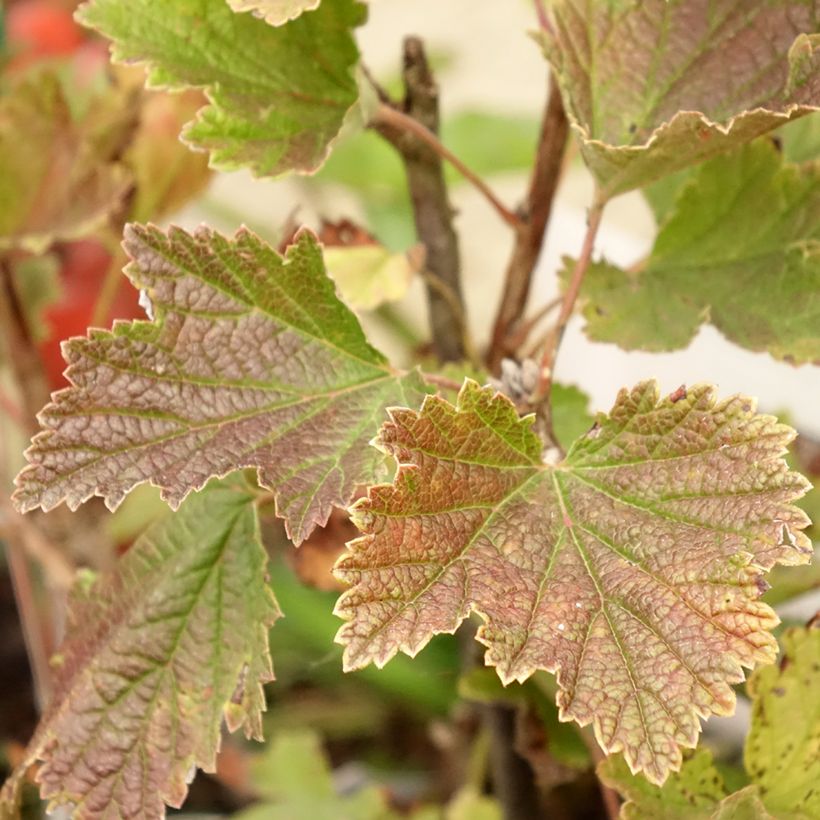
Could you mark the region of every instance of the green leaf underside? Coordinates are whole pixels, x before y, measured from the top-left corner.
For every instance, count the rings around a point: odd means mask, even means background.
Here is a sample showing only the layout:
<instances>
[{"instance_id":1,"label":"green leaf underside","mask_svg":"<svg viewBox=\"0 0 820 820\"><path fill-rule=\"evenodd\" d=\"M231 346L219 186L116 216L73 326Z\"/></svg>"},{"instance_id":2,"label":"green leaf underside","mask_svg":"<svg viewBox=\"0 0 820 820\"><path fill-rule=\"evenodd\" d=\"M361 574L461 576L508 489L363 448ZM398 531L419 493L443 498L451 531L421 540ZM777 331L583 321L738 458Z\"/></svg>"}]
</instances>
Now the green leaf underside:
<instances>
[{"instance_id":1,"label":"green leaf underside","mask_svg":"<svg viewBox=\"0 0 820 820\"><path fill-rule=\"evenodd\" d=\"M63 500L73 509L92 495L101 495L112 510L135 485L148 480L162 489L164 498L174 507L213 476L221 476L241 467L257 467L262 484L275 490L278 509L294 542L300 543L316 525L325 523L333 506L348 505L358 485L373 482L383 461L378 451L367 446L388 405L418 404L424 388L416 373L397 377L366 339L354 315L338 299L323 266L320 246L312 234L302 231L284 258L246 229L230 240L205 227L192 234L173 227L166 233L153 226L126 226L124 246L132 261L125 270L134 285L148 293L156 315L155 322L117 322L111 331L91 330L88 337L68 340L63 347L71 387L58 393L39 416L44 431L34 438L27 455L30 463L18 476L15 500L20 509L51 508Z\"/></svg>"},{"instance_id":2,"label":"green leaf underside","mask_svg":"<svg viewBox=\"0 0 820 820\"><path fill-rule=\"evenodd\" d=\"M393 410L379 437L380 444L400 465L394 484L375 487L354 508L355 521L363 533L337 565L338 576L353 585L339 600L336 612L347 621L336 638L345 645L345 668L385 663L400 650L414 655L435 633L452 632L472 609L484 617L479 637L503 681L524 680L537 668L558 672L560 716L593 726L605 751L623 750L630 767L658 783L681 764L681 747L696 744L700 716L730 713L735 702L731 685L743 679L742 667L773 659L777 645L768 630L778 622L772 610L757 599L765 588L761 573L776 563L804 564L812 550L802 531L808 518L791 503L806 491L807 481L787 468L782 456L794 432L771 417L755 415L751 400L739 396L717 403L709 386L699 386L659 401L654 382L620 393L610 416L598 415L596 426L572 446L565 461L551 468L541 462L541 445L528 419L519 419L510 400L468 380L455 407L439 397L426 397L421 411Z\"/></svg>"},{"instance_id":3,"label":"green leaf underside","mask_svg":"<svg viewBox=\"0 0 820 820\"><path fill-rule=\"evenodd\" d=\"M554 34L542 34L547 56L555 68L573 127L579 136L584 157L606 196L643 186L657 178L720 153L816 109L820 101L820 67L815 34L820 26L819 0L645 0L551 0Z\"/></svg>"},{"instance_id":4,"label":"green leaf underside","mask_svg":"<svg viewBox=\"0 0 820 820\"><path fill-rule=\"evenodd\" d=\"M624 820L710 820L726 793L722 778L713 764L711 751L700 747L683 762L680 771L671 775L662 786L653 785L645 777L632 775L622 755L614 755L607 758L598 765L597 772L602 781L619 792L626 801L622 807L619 817Z\"/></svg>"},{"instance_id":5,"label":"green leaf underside","mask_svg":"<svg viewBox=\"0 0 820 820\"><path fill-rule=\"evenodd\" d=\"M190 771L194 765L213 772L223 717L232 731L242 726L247 736L261 739L262 683L273 678L266 633L280 613L264 579L266 556L260 541L252 494L240 480L215 482L189 499L177 513L152 526L126 553L111 576L97 580L89 590L75 592L70 610L69 637L58 653L55 669L55 699L42 719L18 774L4 786L3 798L10 803L26 765L42 759L37 776L43 797L56 804L71 804L75 819L163 817L165 803L179 807L186 794Z\"/></svg>"},{"instance_id":6,"label":"green leaf underside","mask_svg":"<svg viewBox=\"0 0 820 820\"><path fill-rule=\"evenodd\" d=\"M130 185L128 173L122 165L107 160L98 149L97 138L105 139L105 135L94 133L103 123L95 123L93 113L75 122L57 76L42 72L25 80L0 97L0 248L21 247L36 253L41 252L57 239L72 239L86 234L102 223L121 202ZM112 121L110 130L115 130L119 125Z\"/></svg>"},{"instance_id":7,"label":"green leaf underside","mask_svg":"<svg viewBox=\"0 0 820 820\"><path fill-rule=\"evenodd\" d=\"M722 780L707 750L700 749L684 762L680 772L670 777L662 787L654 786L641 776L632 775L622 757L610 757L599 765L598 774L605 783L618 790L627 801L620 812L623 820L808 820L820 816L820 708L816 694L820 681L820 630L813 628L792 628L782 634L782 654L778 665L760 668L751 677L746 689L753 700L751 727L746 739L745 762L751 785L727 797Z\"/></svg>"},{"instance_id":8,"label":"green leaf underside","mask_svg":"<svg viewBox=\"0 0 820 820\"><path fill-rule=\"evenodd\" d=\"M761 139L703 165L680 194L658 235L650 257L636 272L628 272L603 262L590 266L580 296L588 335L594 340L613 342L626 349L665 351L687 346L703 321L709 321L733 342L754 351L768 351L773 357L797 363L820 362L820 164L787 165L770 139Z\"/></svg>"},{"instance_id":9,"label":"green leaf underside","mask_svg":"<svg viewBox=\"0 0 820 820\"><path fill-rule=\"evenodd\" d=\"M309 173L319 168L348 111L358 97L352 70L359 57L351 30L363 22L366 8L354 0L326 0L315 10L277 28L249 14L235 14L224 0L134 0L124 5L120 0L90 0L79 11L79 19L114 41L113 59L120 62L147 64L149 86L172 89L203 87L211 102L183 132L183 136L192 146L211 151L211 165L226 171L247 165L256 176L276 175L292 170Z\"/></svg>"},{"instance_id":10,"label":"green leaf underside","mask_svg":"<svg viewBox=\"0 0 820 820\"><path fill-rule=\"evenodd\" d=\"M268 750L253 763L251 778L258 792L267 801L253 806L233 816L238 820L345 820L391 820L396 817L386 804L385 793L378 787L373 785L343 796L337 794L328 762L318 736L313 731L301 730L279 734L272 742Z\"/></svg>"},{"instance_id":11,"label":"green leaf underside","mask_svg":"<svg viewBox=\"0 0 820 820\"><path fill-rule=\"evenodd\" d=\"M782 654L778 665L758 670L750 679L748 690L754 701L751 729L746 740L745 765L753 781L759 785L761 797L768 810L776 817L791 820L809 820L820 816L820 697L820 629L788 629L781 638Z\"/></svg>"},{"instance_id":12,"label":"green leaf underside","mask_svg":"<svg viewBox=\"0 0 820 820\"><path fill-rule=\"evenodd\" d=\"M299 16L304 12L316 9L322 0L226 0L233 10L240 13L249 12L273 26L280 26Z\"/></svg>"}]
</instances>

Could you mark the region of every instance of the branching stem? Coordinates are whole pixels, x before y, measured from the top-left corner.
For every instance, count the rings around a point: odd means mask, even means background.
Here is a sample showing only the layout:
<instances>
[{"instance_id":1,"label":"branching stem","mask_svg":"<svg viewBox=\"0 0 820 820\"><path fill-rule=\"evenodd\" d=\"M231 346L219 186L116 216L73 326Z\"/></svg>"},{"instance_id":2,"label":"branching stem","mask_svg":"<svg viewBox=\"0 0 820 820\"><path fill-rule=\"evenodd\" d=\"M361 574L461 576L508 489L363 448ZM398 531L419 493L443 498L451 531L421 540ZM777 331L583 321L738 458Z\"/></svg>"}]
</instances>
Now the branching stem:
<instances>
[{"instance_id":1,"label":"branching stem","mask_svg":"<svg viewBox=\"0 0 820 820\"><path fill-rule=\"evenodd\" d=\"M535 161L525 206L525 221L517 234L511 257L507 267L501 300L498 307L487 357L488 367L495 373L503 358L516 352L521 336L519 325L527 304L533 276L542 248L555 194L561 177L569 132L569 126L557 82L553 75L550 80L549 94L544 112Z\"/></svg>"},{"instance_id":2,"label":"branching stem","mask_svg":"<svg viewBox=\"0 0 820 820\"><path fill-rule=\"evenodd\" d=\"M580 253L572 272L561 306L558 316L545 344L540 365L539 379L532 402L536 405L544 404L549 398L556 356L568 321L573 311L583 279L591 261L595 241L601 221L606 199L597 194L588 213L587 228Z\"/></svg>"},{"instance_id":3,"label":"branching stem","mask_svg":"<svg viewBox=\"0 0 820 820\"><path fill-rule=\"evenodd\" d=\"M459 361L466 355L467 322L461 286L460 256L457 237L453 222L454 213L449 201L439 140L435 135L439 126L439 101L438 88L428 63L422 41L416 37L407 37L403 45L405 97L400 110L384 100L378 114L369 125L388 141L401 156L407 177L417 235L426 249L427 295L434 352L443 361Z\"/></svg>"},{"instance_id":4,"label":"branching stem","mask_svg":"<svg viewBox=\"0 0 820 820\"><path fill-rule=\"evenodd\" d=\"M520 217L506 207L490 188L484 180L463 163L463 161L445 146L436 135L416 119L400 110L382 102L378 107L371 121L371 126L377 129L387 127L405 131L412 134L432 149L437 155L446 160L469 182L483 195L505 223L516 229L522 225Z\"/></svg>"}]
</instances>

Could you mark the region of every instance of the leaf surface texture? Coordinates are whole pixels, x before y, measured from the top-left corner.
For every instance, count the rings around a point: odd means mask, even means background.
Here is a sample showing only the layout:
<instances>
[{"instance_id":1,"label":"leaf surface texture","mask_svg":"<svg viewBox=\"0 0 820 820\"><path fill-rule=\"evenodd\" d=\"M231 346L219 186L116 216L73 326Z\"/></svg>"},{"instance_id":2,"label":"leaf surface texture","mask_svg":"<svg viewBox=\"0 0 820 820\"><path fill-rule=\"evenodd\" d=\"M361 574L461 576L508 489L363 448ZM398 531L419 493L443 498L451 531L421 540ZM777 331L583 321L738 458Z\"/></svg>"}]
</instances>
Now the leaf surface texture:
<instances>
[{"instance_id":1,"label":"leaf surface texture","mask_svg":"<svg viewBox=\"0 0 820 820\"><path fill-rule=\"evenodd\" d=\"M262 683L273 678L266 634L280 611L264 580L266 556L260 541L252 493L239 481L211 482L205 490L191 497L177 513L152 526L126 553L111 576L98 578L87 590L80 584L70 608L69 636L54 660L56 696L42 720L16 777L3 788L7 808L27 764L42 759L37 775L42 795L56 805L71 804L75 819L163 817L165 803L178 807L185 798L192 768L196 766L213 772L223 717L231 730L244 726L245 734L261 739Z\"/></svg>"},{"instance_id":2,"label":"leaf surface texture","mask_svg":"<svg viewBox=\"0 0 820 820\"><path fill-rule=\"evenodd\" d=\"M394 408L378 440L400 465L394 483L375 487L354 508L354 519L363 533L337 565L337 574L352 586L338 601L337 613L347 621L338 632L348 669L386 662L399 651L414 655L437 633L454 631L472 609L485 620L478 636L503 682L522 681L539 668L558 673L560 715L593 726L604 751L623 750L630 767L658 783L681 764L681 747L696 744L700 716L730 713L735 703L731 685L743 679L742 667L773 660L777 645L769 630L778 622L772 610L758 599L765 588L762 574L776 563L806 563L812 550L803 532L808 518L791 503L806 491L807 481L789 470L782 457L794 432L771 417L756 415L751 400L739 396L718 402L709 386L698 386L660 400L654 382L621 392L609 416L599 415L595 427L573 445L564 461L552 467L542 462L541 445L529 418L520 419L508 398L468 380L455 407L439 397L427 397L420 412Z\"/></svg>"},{"instance_id":3,"label":"leaf surface texture","mask_svg":"<svg viewBox=\"0 0 820 820\"><path fill-rule=\"evenodd\" d=\"M774 357L795 363L820 362L820 164L785 165L773 142L764 138L705 164L679 194L658 235L649 259L632 272L604 263L591 265L580 293L587 334L594 340L613 342L626 349L665 351L687 346L704 320L710 322L732 341L751 350L768 352Z\"/></svg>"},{"instance_id":4,"label":"leaf surface texture","mask_svg":"<svg viewBox=\"0 0 820 820\"><path fill-rule=\"evenodd\" d=\"M366 339L354 315L338 299L323 266L321 250L313 235L303 231L284 258L253 234L241 230L232 240L204 227L193 235L174 227L166 233L155 227L132 225L126 228L124 247L132 260L125 273L148 297L157 320L115 323L112 331L91 330L88 337L69 340L64 347L71 387L58 393L39 416L45 431L35 438L28 452L29 466L20 473L15 499L20 509L51 508L64 499L72 509L96 493L114 509L131 488L147 480L162 488L164 498L174 507L213 476L224 475L240 467L257 467L263 484L275 490L278 510L297 544L318 524L325 524L333 507L349 504L358 485L374 481L381 463L379 452L367 446L388 405L418 403L424 388L416 375L397 376Z\"/></svg>"},{"instance_id":5,"label":"leaf surface texture","mask_svg":"<svg viewBox=\"0 0 820 820\"><path fill-rule=\"evenodd\" d=\"M585 160L607 196L641 186L671 172L711 157L816 109L820 100L820 77L817 33L820 29L820 3L813 0L551 0L554 33L543 34L545 51L557 73L571 121L580 139Z\"/></svg>"},{"instance_id":6,"label":"leaf surface texture","mask_svg":"<svg viewBox=\"0 0 820 820\"><path fill-rule=\"evenodd\" d=\"M365 8L355 0L325 0L317 10L277 28L249 14L235 14L224 0L137 0L124 4L119 0L90 0L79 11L79 19L114 41L113 58L117 61L147 63L149 85L175 90L194 86L204 88L211 102L183 132L184 140L211 153L211 165L226 171L246 165L257 176L276 175L289 171L312 172L320 166L347 113L358 97L352 70L359 56L351 31L364 20Z\"/></svg>"}]
</instances>

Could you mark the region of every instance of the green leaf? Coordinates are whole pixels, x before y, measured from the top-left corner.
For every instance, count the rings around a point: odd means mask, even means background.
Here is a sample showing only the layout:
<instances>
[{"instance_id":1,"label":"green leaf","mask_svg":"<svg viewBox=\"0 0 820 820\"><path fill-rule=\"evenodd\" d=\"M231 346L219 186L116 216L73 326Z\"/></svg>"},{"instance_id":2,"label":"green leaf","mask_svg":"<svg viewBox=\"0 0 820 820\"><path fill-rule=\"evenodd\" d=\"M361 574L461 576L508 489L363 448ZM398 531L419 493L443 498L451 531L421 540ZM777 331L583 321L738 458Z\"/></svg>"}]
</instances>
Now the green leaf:
<instances>
[{"instance_id":1,"label":"green leaf","mask_svg":"<svg viewBox=\"0 0 820 820\"><path fill-rule=\"evenodd\" d=\"M354 315L339 301L324 270L320 247L312 233L302 232L283 258L252 233L242 229L231 241L206 227L192 235L183 230L127 225L123 247L133 260L125 273L148 298L156 314L156 322L117 322L112 331L91 330L87 338L75 338L63 344L71 387L55 395L39 417L45 431L35 438L28 452L29 466L20 473L15 499L19 509L51 508L65 499L72 509L93 495L101 495L112 510L135 485L151 480L173 508L209 479L242 467L257 467L261 483L276 492L277 508L297 544L318 524L325 524L333 507L349 504L357 486L374 480L383 460L368 444L388 405L418 402L424 390L417 375L397 376L380 354L368 344Z\"/></svg>"},{"instance_id":2,"label":"green leaf","mask_svg":"<svg viewBox=\"0 0 820 820\"><path fill-rule=\"evenodd\" d=\"M338 633L347 669L384 664L399 651L414 655L437 633L454 631L472 609L485 619L477 638L488 647L485 658L505 682L524 680L538 668L558 673L560 718L592 725L605 751L623 750L630 766L658 784L681 763L681 747L696 744L701 716L730 713L736 700L731 686L743 679L742 667L773 660L777 645L769 630L778 622L772 610L760 601L764 572L776 563L805 564L812 548L802 531L808 518L791 503L806 491L807 481L787 468L782 456L794 432L769 416L755 415L752 400L737 396L718 403L708 385L677 392L660 402L654 382L621 392L609 416L599 415L593 429L575 443L561 464L542 463L542 444L533 431L531 418L519 419L510 399L468 380L455 407L439 397L427 396L420 412L394 408L377 441L400 464L393 484L374 487L354 507L354 521L363 532L337 564L338 576L353 585L338 601L336 611L346 622Z\"/></svg>"},{"instance_id":3,"label":"green leaf","mask_svg":"<svg viewBox=\"0 0 820 820\"><path fill-rule=\"evenodd\" d=\"M256 17L262 19L271 26L280 26L296 18L304 12L316 9L322 0L227 0L232 9L236 12L250 12Z\"/></svg>"},{"instance_id":4,"label":"green leaf","mask_svg":"<svg viewBox=\"0 0 820 820\"><path fill-rule=\"evenodd\" d=\"M820 5L814 0L641 0L551 0L552 32L542 34L544 49L557 74L570 120L581 142L581 151L606 197L640 186L660 177L713 156L816 109L820 103L820 59L817 54Z\"/></svg>"},{"instance_id":5,"label":"green leaf","mask_svg":"<svg viewBox=\"0 0 820 820\"><path fill-rule=\"evenodd\" d=\"M51 305L59 300L62 290L59 274L60 262L56 254L48 253L43 255L15 257L8 259L8 264L16 294L24 310L28 332L36 342L41 342L50 335L50 329L44 319L44 311Z\"/></svg>"},{"instance_id":6,"label":"green leaf","mask_svg":"<svg viewBox=\"0 0 820 820\"><path fill-rule=\"evenodd\" d=\"M77 820L117 817L163 817L165 803L178 807L185 797L193 766L213 772L223 718L231 731L243 726L246 736L261 739L262 683L273 678L268 648L268 630L281 613L265 581L266 555L261 545L252 492L239 479L213 483L189 499L177 513L152 526L127 552L111 575L98 579L87 589L75 589L70 612L68 637L53 661L55 697L44 716L15 777L3 789L7 806L27 766L36 760L43 760L37 775L42 795L56 805L70 805Z\"/></svg>"},{"instance_id":7,"label":"green leaf","mask_svg":"<svg viewBox=\"0 0 820 820\"><path fill-rule=\"evenodd\" d=\"M620 820L709 820L726 794L722 778L713 764L711 751L701 748L684 760L680 771L670 776L662 786L653 785L645 777L633 775L623 757L615 754L601 762L597 768L598 775L603 782L618 791L626 800L620 812Z\"/></svg>"},{"instance_id":8,"label":"green leaf","mask_svg":"<svg viewBox=\"0 0 820 820\"><path fill-rule=\"evenodd\" d=\"M703 321L709 321L736 344L795 363L820 360L820 336L817 331L820 320L820 164L797 166L785 165L770 139L758 140L736 152L707 162L679 195L672 214L667 217L648 260L635 271L625 271L605 263L594 264L588 272L580 296L588 334L593 340L613 342L626 349L671 350L688 345Z\"/></svg>"},{"instance_id":9,"label":"green leaf","mask_svg":"<svg viewBox=\"0 0 820 820\"><path fill-rule=\"evenodd\" d=\"M346 304L355 309L371 310L385 303L400 300L406 293L415 274L424 266L424 245L417 245L404 252L395 253L375 242L370 244L328 247L324 249L324 260L331 278L335 281Z\"/></svg>"},{"instance_id":10,"label":"green leaf","mask_svg":"<svg viewBox=\"0 0 820 820\"><path fill-rule=\"evenodd\" d=\"M551 391L552 419L553 427L560 444L568 446L592 427L594 420L589 411L589 397L576 386L554 383Z\"/></svg>"},{"instance_id":11,"label":"green leaf","mask_svg":"<svg viewBox=\"0 0 820 820\"><path fill-rule=\"evenodd\" d=\"M0 97L0 249L19 247L39 254L56 240L78 238L100 226L121 203L129 188L130 178L124 167L110 158L101 144L131 116L125 104L117 117L104 124L100 122L100 110L106 107L104 99L78 120L73 117L60 82L54 74L45 72L27 78Z\"/></svg>"},{"instance_id":12,"label":"green leaf","mask_svg":"<svg viewBox=\"0 0 820 820\"><path fill-rule=\"evenodd\" d=\"M798 119L779 129L776 136L782 147L784 159L790 162L799 163L812 161L820 159L820 115L814 114Z\"/></svg>"},{"instance_id":13,"label":"green leaf","mask_svg":"<svg viewBox=\"0 0 820 820\"><path fill-rule=\"evenodd\" d=\"M317 10L277 28L249 14L235 14L223 0L91 0L79 10L78 19L114 41L113 60L147 63L149 86L178 90L193 86L204 88L211 102L183 132L183 138L193 146L210 151L212 167L228 170L247 165L255 175L276 175L292 170L309 173L320 167L346 114L357 99L357 88L351 70L359 58L351 30L363 22L366 8L354 0L325 0Z\"/></svg>"},{"instance_id":14,"label":"green leaf","mask_svg":"<svg viewBox=\"0 0 820 820\"><path fill-rule=\"evenodd\" d=\"M274 739L265 755L257 759L252 769L252 781L265 801L233 816L238 820L295 820L302 818L313 820L389 820L396 816L386 805L385 798L377 787L364 788L351 795L341 796L336 794L328 764L318 735L308 729L280 734Z\"/></svg>"},{"instance_id":15,"label":"green leaf","mask_svg":"<svg viewBox=\"0 0 820 820\"><path fill-rule=\"evenodd\" d=\"M760 786L761 797L768 810L776 817L791 820L807 820L820 816L820 701L817 694L820 689L820 628L794 629L786 630L781 638L782 654L778 665L758 670L749 681L748 690L754 701L751 730L747 737L744 757L747 769L754 782Z\"/></svg>"},{"instance_id":16,"label":"green leaf","mask_svg":"<svg viewBox=\"0 0 820 820\"><path fill-rule=\"evenodd\" d=\"M775 818L767 812L760 798L758 788L754 786L749 786L735 793L724 799L717 810L712 816L711 820L785 820L785 818Z\"/></svg>"}]
</instances>

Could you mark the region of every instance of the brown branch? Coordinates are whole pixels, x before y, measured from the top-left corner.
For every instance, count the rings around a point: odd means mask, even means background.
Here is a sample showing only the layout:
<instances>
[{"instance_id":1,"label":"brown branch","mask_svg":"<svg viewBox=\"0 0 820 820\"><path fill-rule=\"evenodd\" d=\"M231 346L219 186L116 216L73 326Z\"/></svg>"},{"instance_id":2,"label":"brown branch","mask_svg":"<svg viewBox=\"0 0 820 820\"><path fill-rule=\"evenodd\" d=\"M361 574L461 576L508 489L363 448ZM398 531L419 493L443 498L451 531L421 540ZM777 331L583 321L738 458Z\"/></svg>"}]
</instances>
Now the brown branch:
<instances>
[{"instance_id":1,"label":"brown branch","mask_svg":"<svg viewBox=\"0 0 820 820\"><path fill-rule=\"evenodd\" d=\"M556 356L568 321L572 313L585 274L588 269L606 201L597 193L589 212L587 228L581 251L573 269L568 286L564 295L559 314L546 342L541 360L538 384L533 395L533 405L545 404L549 397Z\"/></svg>"},{"instance_id":2,"label":"brown branch","mask_svg":"<svg viewBox=\"0 0 820 820\"><path fill-rule=\"evenodd\" d=\"M487 357L488 368L495 373L503 358L516 351L517 328L526 307L533 275L542 247L563 165L563 160L569 132L568 122L557 83L553 74L550 80L549 95L543 117L533 172L525 206L526 220L516 239L511 258L506 271L502 299L498 309Z\"/></svg>"},{"instance_id":3,"label":"brown branch","mask_svg":"<svg viewBox=\"0 0 820 820\"><path fill-rule=\"evenodd\" d=\"M442 157L417 129L409 130L406 126L407 119L419 124L433 136L437 133L439 125L438 89L429 67L421 39L409 36L403 44L405 97L401 117L389 122L383 117L372 122L371 126L387 140L401 155L406 170L418 239L426 246L426 266L437 281L444 284L455 297L461 310L455 310L450 300L428 281L426 287L435 354L443 361L456 361L464 358L465 315L460 280L460 259L457 238L453 225L453 212L449 202L442 164Z\"/></svg>"},{"instance_id":4,"label":"brown branch","mask_svg":"<svg viewBox=\"0 0 820 820\"><path fill-rule=\"evenodd\" d=\"M481 710L484 724L490 735L490 769L494 793L502 807L505 820L536 820L543 816L538 789L533 771L529 763L515 750L516 730L516 711L513 707L499 703L483 705Z\"/></svg>"},{"instance_id":5,"label":"brown branch","mask_svg":"<svg viewBox=\"0 0 820 820\"><path fill-rule=\"evenodd\" d=\"M422 372L421 376L424 381L439 388L452 390L457 392L462 388L462 383L444 376Z\"/></svg>"},{"instance_id":6,"label":"brown branch","mask_svg":"<svg viewBox=\"0 0 820 820\"><path fill-rule=\"evenodd\" d=\"M449 162L469 182L483 195L505 223L516 229L521 225L521 218L505 206L484 180L464 164L462 160L445 146L436 135L414 118L387 104L381 102L370 123L375 128L388 128L403 129L415 136L427 145L441 157Z\"/></svg>"}]
</instances>

